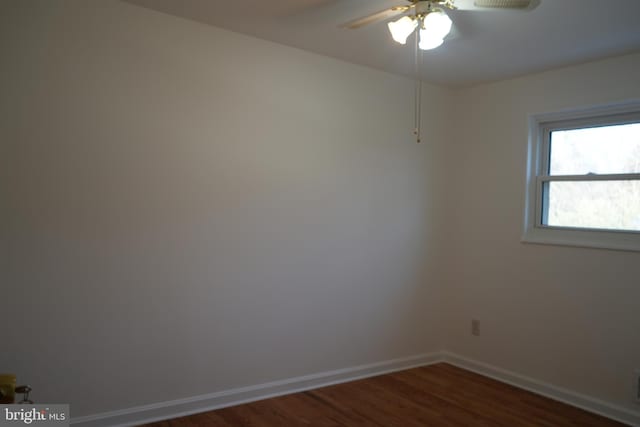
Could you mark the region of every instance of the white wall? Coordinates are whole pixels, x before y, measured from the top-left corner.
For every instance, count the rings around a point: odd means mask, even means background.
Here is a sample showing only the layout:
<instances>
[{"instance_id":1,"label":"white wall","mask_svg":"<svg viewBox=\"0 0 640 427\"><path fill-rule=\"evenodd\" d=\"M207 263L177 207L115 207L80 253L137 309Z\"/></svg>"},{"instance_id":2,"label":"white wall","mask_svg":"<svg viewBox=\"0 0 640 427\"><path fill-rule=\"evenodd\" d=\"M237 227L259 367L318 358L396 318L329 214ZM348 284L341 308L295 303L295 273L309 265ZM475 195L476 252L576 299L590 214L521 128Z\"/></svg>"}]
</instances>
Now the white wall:
<instances>
[{"instance_id":1,"label":"white wall","mask_svg":"<svg viewBox=\"0 0 640 427\"><path fill-rule=\"evenodd\" d=\"M604 104L640 97L640 55L636 54L458 91L455 101L460 126L455 127L448 153L449 221L447 228L450 232L446 254L448 276L443 286L448 301L446 343L448 349L458 354L637 411L640 406L632 402L632 376L634 368L640 368L640 253L525 244L521 243L524 202L528 115L599 104ZM470 333L471 318L481 320L481 337L472 337Z\"/></svg>"},{"instance_id":2,"label":"white wall","mask_svg":"<svg viewBox=\"0 0 640 427\"><path fill-rule=\"evenodd\" d=\"M413 83L407 79L231 33L115 1L2 1L0 28L1 212L2 256L2 315L4 327L0 367L32 385L37 402L71 402L74 417L433 351L441 349L436 241L442 218L442 148L449 94L445 89L426 87L425 143L416 146L412 134Z\"/></svg>"}]
</instances>

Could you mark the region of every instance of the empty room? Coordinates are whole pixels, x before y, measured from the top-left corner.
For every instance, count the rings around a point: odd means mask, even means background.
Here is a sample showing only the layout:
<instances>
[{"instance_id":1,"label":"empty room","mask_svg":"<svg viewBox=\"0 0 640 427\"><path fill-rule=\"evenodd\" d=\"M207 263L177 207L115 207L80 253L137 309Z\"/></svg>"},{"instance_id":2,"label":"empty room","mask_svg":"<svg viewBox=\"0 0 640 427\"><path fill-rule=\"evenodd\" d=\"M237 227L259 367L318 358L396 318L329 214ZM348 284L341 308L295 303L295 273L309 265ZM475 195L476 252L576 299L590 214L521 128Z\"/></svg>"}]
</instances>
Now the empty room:
<instances>
[{"instance_id":1,"label":"empty room","mask_svg":"<svg viewBox=\"0 0 640 427\"><path fill-rule=\"evenodd\" d=\"M0 425L153 426L540 426L640 426L640 0L0 0L0 303L3 322L0 351Z\"/></svg>"}]
</instances>

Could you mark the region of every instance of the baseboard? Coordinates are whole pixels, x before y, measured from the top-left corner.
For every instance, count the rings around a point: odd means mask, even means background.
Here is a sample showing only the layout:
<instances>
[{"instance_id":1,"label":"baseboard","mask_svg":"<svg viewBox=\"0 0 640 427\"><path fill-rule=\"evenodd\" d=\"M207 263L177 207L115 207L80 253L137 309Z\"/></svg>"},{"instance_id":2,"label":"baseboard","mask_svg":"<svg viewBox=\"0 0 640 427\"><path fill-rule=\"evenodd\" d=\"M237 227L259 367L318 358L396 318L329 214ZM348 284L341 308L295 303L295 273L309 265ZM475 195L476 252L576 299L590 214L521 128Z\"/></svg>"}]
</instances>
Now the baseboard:
<instances>
[{"instance_id":1,"label":"baseboard","mask_svg":"<svg viewBox=\"0 0 640 427\"><path fill-rule=\"evenodd\" d=\"M640 427L640 413L606 402L546 383L484 363L463 357L454 353L444 351L419 355L297 377L252 386L232 389L215 393L153 404L105 413L71 419L71 424L80 427L110 427L131 426L213 410L268 398L379 375L440 362L446 362L456 366L532 392L630 425Z\"/></svg>"},{"instance_id":2,"label":"baseboard","mask_svg":"<svg viewBox=\"0 0 640 427\"><path fill-rule=\"evenodd\" d=\"M188 415L292 393L384 374L420 366L424 366L442 361L442 353L436 352L391 360L303 376L246 387L233 389L205 395L141 406L132 408L71 419L71 424L80 427L105 427L130 426Z\"/></svg>"},{"instance_id":3,"label":"baseboard","mask_svg":"<svg viewBox=\"0 0 640 427\"><path fill-rule=\"evenodd\" d=\"M543 382L512 372L487 364L466 358L450 352L441 352L442 361L456 366L532 392L609 418L633 426L640 427L640 413L606 402Z\"/></svg>"}]
</instances>

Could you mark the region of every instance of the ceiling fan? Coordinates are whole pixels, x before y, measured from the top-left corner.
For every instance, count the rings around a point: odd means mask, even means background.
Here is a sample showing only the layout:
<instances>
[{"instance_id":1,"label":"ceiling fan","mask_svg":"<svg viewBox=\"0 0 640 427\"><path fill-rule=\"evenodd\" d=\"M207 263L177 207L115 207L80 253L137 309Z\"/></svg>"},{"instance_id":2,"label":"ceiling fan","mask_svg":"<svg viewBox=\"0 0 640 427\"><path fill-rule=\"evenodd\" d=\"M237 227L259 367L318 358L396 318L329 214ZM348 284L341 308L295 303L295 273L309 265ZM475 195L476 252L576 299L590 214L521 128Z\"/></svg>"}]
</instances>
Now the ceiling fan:
<instances>
[{"instance_id":1,"label":"ceiling fan","mask_svg":"<svg viewBox=\"0 0 640 427\"><path fill-rule=\"evenodd\" d=\"M420 41L418 45L420 49L425 50L433 49L441 45L451 29L452 22L445 10L511 9L530 10L538 6L541 0L407 0L409 4L395 6L348 22L342 26L351 29L356 29L369 24L403 14L406 14L396 21L388 23L388 27L393 39L400 44L405 44L408 37L419 27Z\"/></svg>"},{"instance_id":2,"label":"ceiling fan","mask_svg":"<svg viewBox=\"0 0 640 427\"><path fill-rule=\"evenodd\" d=\"M406 44L406 39L419 27L420 40L416 39L415 55L416 59L416 81L414 118L415 122L414 133L417 143L421 142L421 116L422 94L422 82L419 77L418 69L419 65L418 54L419 50L430 50L442 45L452 26L452 22L445 10L517 9L524 10L531 10L538 6L542 0L406 0L409 4L399 5L353 20L341 26L345 28L354 29L399 15L405 15L396 21L388 23L388 27L393 39L400 44Z\"/></svg>"}]
</instances>

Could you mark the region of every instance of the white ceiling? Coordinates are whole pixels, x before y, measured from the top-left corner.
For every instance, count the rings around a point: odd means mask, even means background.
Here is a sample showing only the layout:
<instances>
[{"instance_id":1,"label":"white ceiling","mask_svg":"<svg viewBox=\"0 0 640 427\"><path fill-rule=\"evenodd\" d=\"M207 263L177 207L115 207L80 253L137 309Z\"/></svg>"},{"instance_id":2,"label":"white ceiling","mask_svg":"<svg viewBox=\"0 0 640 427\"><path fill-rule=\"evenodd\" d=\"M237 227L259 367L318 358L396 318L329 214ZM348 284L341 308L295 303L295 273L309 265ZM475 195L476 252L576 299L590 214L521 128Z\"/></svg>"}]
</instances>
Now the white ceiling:
<instances>
[{"instance_id":1,"label":"white ceiling","mask_svg":"<svg viewBox=\"0 0 640 427\"><path fill-rule=\"evenodd\" d=\"M472 11L453 11L449 13L454 23L454 30L442 46L437 49L423 53L420 74L424 81L451 86L461 86L513 77L539 71L636 51L640 51L640 0L542 0L540 6L531 11L496 10ZM339 25L364 15L407 2L403 0L132 0L125 1L174 15L351 62L409 76L415 76L414 49L412 39L404 46L396 44L390 37L384 20L356 30L340 29Z\"/></svg>"}]
</instances>

